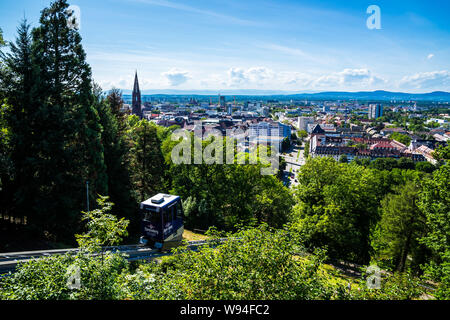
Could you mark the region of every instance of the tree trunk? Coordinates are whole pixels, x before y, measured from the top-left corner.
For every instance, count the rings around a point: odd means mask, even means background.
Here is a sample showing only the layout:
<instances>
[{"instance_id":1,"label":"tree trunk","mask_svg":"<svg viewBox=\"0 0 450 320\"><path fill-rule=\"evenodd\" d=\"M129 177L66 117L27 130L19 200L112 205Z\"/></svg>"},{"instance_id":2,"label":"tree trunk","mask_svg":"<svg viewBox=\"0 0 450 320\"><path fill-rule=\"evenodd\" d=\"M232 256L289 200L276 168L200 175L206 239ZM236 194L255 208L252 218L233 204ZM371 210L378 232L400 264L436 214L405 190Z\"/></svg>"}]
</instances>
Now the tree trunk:
<instances>
[{"instance_id":1,"label":"tree trunk","mask_svg":"<svg viewBox=\"0 0 450 320\"><path fill-rule=\"evenodd\" d=\"M409 232L403 249L401 259L400 259L398 268L399 272L403 272L405 268L406 264L406 261L409 250L412 234Z\"/></svg>"}]
</instances>

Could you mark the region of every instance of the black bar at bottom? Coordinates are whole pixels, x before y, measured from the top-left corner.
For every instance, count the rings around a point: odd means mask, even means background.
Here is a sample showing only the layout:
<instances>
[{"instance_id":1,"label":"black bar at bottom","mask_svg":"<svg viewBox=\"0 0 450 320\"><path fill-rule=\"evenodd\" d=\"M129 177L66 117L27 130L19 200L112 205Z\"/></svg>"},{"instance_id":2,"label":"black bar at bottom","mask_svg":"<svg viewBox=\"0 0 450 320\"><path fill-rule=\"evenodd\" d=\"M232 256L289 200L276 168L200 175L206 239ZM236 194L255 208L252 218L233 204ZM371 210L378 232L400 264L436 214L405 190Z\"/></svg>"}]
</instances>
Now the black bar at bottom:
<instances>
[{"instance_id":1,"label":"black bar at bottom","mask_svg":"<svg viewBox=\"0 0 450 320\"><path fill-rule=\"evenodd\" d=\"M417 315L421 312L430 313L436 313L441 307L444 312L447 312L449 305L448 301L61 301L55 302L39 301L35 302L27 301L0 301L0 314L6 316L10 310L15 316L22 315L34 315L38 312L55 315L59 320L68 315L84 317L89 309L97 309L104 318L109 315L114 316L119 312L144 318L162 316L166 319L304 319L313 317L319 318L330 315L335 320L337 315L349 318L359 318L371 315L383 315L387 312L398 311L405 315L409 313Z\"/></svg>"}]
</instances>

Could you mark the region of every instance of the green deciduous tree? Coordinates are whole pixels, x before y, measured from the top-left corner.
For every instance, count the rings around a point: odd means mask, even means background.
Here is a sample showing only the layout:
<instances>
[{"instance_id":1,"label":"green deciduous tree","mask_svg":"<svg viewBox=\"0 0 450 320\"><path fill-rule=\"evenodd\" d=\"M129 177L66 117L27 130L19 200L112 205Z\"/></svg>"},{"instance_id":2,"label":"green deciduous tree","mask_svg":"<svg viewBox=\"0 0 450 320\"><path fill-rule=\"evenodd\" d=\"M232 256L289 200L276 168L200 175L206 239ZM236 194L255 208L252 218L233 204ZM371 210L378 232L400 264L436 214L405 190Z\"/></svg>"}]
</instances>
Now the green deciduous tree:
<instances>
[{"instance_id":1,"label":"green deciduous tree","mask_svg":"<svg viewBox=\"0 0 450 320\"><path fill-rule=\"evenodd\" d=\"M348 157L346 155L342 155L339 159L339 162L342 163L348 163Z\"/></svg>"},{"instance_id":2,"label":"green deciduous tree","mask_svg":"<svg viewBox=\"0 0 450 320\"><path fill-rule=\"evenodd\" d=\"M370 236L371 230L379 219L377 208L380 199L376 192L378 180L371 170L352 164L340 164L331 158L316 158L308 160L301 169L298 176L299 184L295 191L297 203L294 213L293 223L304 240L306 245L311 248L320 247L327 247L329 257L347 259L361 263L368 263L370 259L371 248L370 243Z\"/></svg>"},{"instance_id":3,"label":"green deciduous tree","mask_svg":"<svg viewBox=\"0 0 450 320\"><path fill-rule=\"evenodd\" d=\"M111 210L114 204L108 201L110 197L100 196L97 200L99 208L88 212L83 212L82 220L87 222L87 227L88 231L86 233L79 235L75 235L80 248L89 250L90 251L98 251L101 246L111 246L120 244L123 238L128 235L127 230L129 222L123 218L119 219L115 216L109 213Z\"/></svg>"},{"instance_id":4,"label":"green deciduous tree","mask_svg":"<svg viewBox=\"0 0 450 320\"><path fill-rule=\"evenodd\" d=\"M398 133L399 132L393 132L389 137L390 139L395 140L407 146L410 144L412 139L407 135Z\"/></svg>"},{"instance_id":5,"label":"green deciduous tree","mask_svg":"<svg viewBox=\"0 0 450 320\"><path fill-rule=\"evenodd\" d=\"M164 187L164 177L166 167L161 147L162 142L158 136L158 131L156 126L146 120L139 121L135 116L129 117L129 128L127 132L127 141L129 148L128 159L129 157L129 168L134 194L134 198L139 202L145 201L156 194L167 192Z\"/></svg>"},{"instance_id":6,"label":"green deciduous tree","mask_svg":"<svg viewBox=\"0 0 450 320\"><path fill-rule=\"evenodd\" d=\"M418 242L424 236L426 232L424 215L418 207L417 202L419 189L414 181L409 181L405 185L397 187L395 193L389 194L381 201L382 211L382 215L374 245L378 250L378 255L392 261L392 267L399 272L404 272L407 267L412 267L417 271L420 264L424 262L425 247ZM407 264L408 260L412 261Z\"/></svg>"},{"instance_id":7,"label":"green deciduous tree","mask_svg":"<svg viewBox=\"0 0 450 320\"><path fill-rule=\"evenodd\" d=\"M299 130L301 131L298 131L298 137L303 140L304 139L308 137L308 135L307 131L303 130Z\"/></svg>"},{"instance_id":8,"label":"green deciduous tree","mask_svg":"<svg viewBox=\"0 0 450 320\"><path fill-rule=\"evenodd\" d=\"M421 241L432 251L433 257L431 262L428 266L428 273L436 280L441 282L437 293L437 297L443 299L450 299L450 202L450 165L446 164L433 173L433 177L424 181L422 191L419 196L419 207L425 214L428 233Z\"/></svg>"},{"instance_id":9,"label":"green deciduous tree","mask_svg":"<svg viewBox=\"0 0 450 320\"><path fill-rule=\"evenodd\" d=\"M308 158L309 157L310 141L306 141L308 142L305 142L304 149L304 158Z\"/></svg>"},{"instance_id":10,"label":"green deciduous tree","mask_svg":"<svg viewBox=\"0 0 450 320\"><path fill-rule=\"evenodd\" d=\"M286 138L283 139L282 144L282 151L284 152L288 151L291 145L290 139L286 137Z\"/></svg>"},{"instance_id":11,"label":"green deciduous tree","mask_svg":"<svg viewBox=\"0 0 450 320\"><path fill-rule=\"evenodd\" d=\"M431 173L435 171L437 169L436 166L429 162L417 162L415 166L415 169L422 172Z\"/></svg>"},{"instance_id":12,"label":"green deciduous tree","mask_svg":"<svg viewBox=\"0 0 450 320\"><path fill-rule=\"evenodd\" d=\"M433 154L433 156L434 158L442 163L446 161L450 160L450 146L442 147L444 146L439 146L435 151Z\"/></svg>"}]
</instances>

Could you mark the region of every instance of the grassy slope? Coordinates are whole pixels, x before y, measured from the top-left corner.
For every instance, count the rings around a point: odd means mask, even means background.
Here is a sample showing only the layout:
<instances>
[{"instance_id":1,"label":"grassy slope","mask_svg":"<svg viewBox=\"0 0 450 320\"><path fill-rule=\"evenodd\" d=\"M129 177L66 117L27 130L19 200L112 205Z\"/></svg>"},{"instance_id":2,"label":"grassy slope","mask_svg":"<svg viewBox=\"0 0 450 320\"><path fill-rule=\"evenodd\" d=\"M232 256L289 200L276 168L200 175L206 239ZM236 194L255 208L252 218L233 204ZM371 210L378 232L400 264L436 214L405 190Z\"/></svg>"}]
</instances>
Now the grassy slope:
<instances>
[{"instance_id":1,"label":"grassy slope","mask_svg":"<svg viewBox=\"0 0 450 320\"><path fill-rule=\"evenodd\" d=\"M188 241L193 241L204 240L208 239L208 237L204 235L196 233L193 232L185 229L184 231L183 238L184 239Z\"/></svg>"}]
</instances>

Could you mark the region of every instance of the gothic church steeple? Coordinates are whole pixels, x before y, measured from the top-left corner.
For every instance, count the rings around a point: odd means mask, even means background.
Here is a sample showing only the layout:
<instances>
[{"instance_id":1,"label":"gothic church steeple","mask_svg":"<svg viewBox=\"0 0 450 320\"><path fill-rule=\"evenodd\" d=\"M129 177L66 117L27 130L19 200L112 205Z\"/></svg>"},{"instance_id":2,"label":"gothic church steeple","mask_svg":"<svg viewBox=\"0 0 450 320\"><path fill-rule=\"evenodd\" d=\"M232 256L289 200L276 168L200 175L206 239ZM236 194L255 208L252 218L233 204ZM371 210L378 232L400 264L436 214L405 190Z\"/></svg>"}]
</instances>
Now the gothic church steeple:
<instances>
[{"instance_id":1,"label":"gothic church steeple","mask_svg":"<svg viewBox=\"0 0 450 320\"><path fill-rule=\"evenodd\" d=\"M143 117L142 108L141 93L139 88L139 84L138 79L137 72L136 70L134 85L134 87L132 95L132 114L137 115L141 120Z\"/></svg>"}]
</instances>

